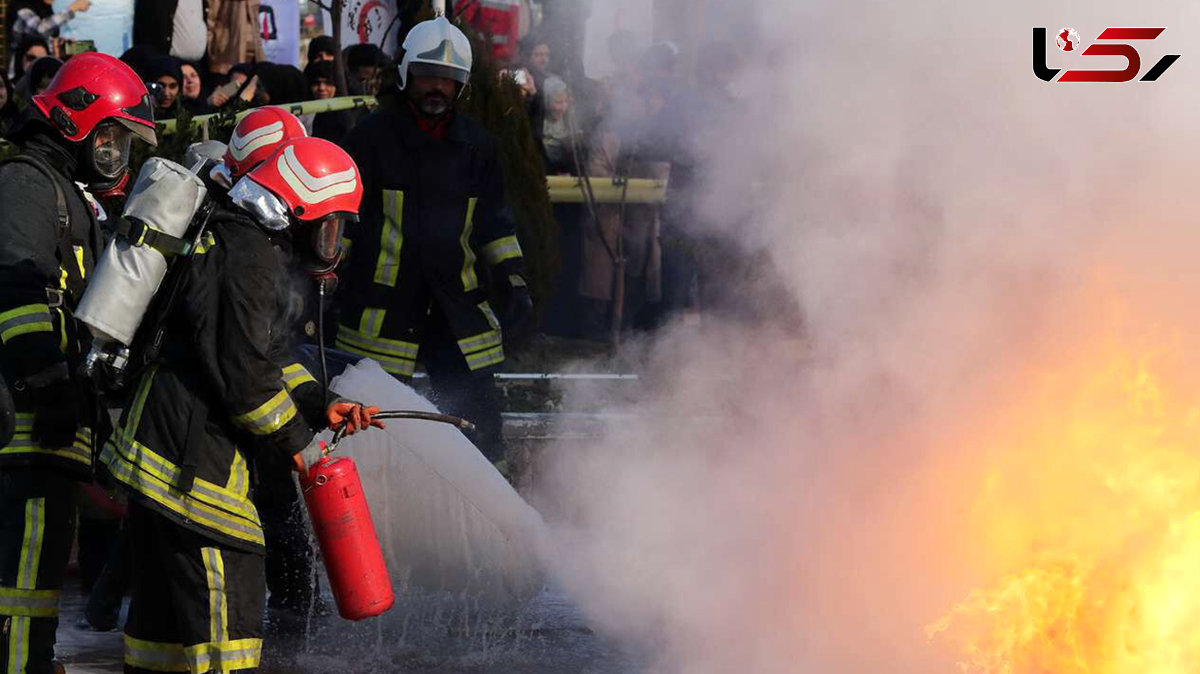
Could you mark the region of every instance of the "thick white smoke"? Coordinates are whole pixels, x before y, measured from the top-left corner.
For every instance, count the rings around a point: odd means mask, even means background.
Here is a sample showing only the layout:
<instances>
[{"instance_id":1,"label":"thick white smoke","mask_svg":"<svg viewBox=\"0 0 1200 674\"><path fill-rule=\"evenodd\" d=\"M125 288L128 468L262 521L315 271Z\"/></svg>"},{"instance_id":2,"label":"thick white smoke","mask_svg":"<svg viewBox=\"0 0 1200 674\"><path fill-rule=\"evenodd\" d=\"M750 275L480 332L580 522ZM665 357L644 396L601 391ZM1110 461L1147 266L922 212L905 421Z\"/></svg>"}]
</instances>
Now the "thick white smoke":
<instances>
[{"instance_id":1,"label":"thick white smoke","mask_svg":"<svg viewBox=\"0 0 1200 674\"><path fill-rule=\"evenodd\" d=\"M956 652L926 638L924 628L973 587L990 580L987 556L966 515L986 467L971 441L987 433L991 410L1019 398L1034 372L1093 336L1098 293L1117 292L1147 321L1166 320L1186 344L1196 345L1197 192L1193 186L1200 146L1195 42L1200 6L1166 0L1142 2L869 2L772 0L752 3L728 1L727 12L754 13L757 34L731 37L748 61L739 82L745 113L696 140L713 158L703 222L769 255L805 322L802 334L783 322L676 325L645 345L649 370L638 399L613 411L631 412L592 446L552 451L541 503L556 526L555 570L595 624L644 653L658 672L749 672L930 673L956 671ZM1075 27L1088 43L1106 26L1167 26L1153 43L1141 43L1144 73L1163 53L1182 53L1182 59L1156 83L1047 84L1031 72L1031 28ZM1121 59L1067 55L1050 46L1050 67L1121 68ZM742 300L767 316L783 310L747 290ZM594 412L593 399L567 401Z\"/></svg>"}]
</instances>

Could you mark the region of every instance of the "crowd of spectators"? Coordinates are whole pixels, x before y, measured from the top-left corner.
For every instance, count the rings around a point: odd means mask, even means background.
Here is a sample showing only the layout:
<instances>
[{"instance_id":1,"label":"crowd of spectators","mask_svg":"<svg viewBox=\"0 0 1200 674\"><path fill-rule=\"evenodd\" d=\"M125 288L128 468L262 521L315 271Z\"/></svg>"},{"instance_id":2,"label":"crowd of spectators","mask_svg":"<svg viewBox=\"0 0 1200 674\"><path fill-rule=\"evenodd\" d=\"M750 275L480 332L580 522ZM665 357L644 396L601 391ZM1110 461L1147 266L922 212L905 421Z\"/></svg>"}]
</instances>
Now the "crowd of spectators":
<instances>
[{"instance_id":1,"label":"crowd of spectators","mask_svg":"<svg viewBox=\"0 0 1200 674\"><path fill-rule=\"evenodd\" d=\"M727 44L709 44L692 59L704 77L688 82L679 48L666 41L643 46L632 32L616 31L608 41L613 74L599 81L568 71L546 35L529 35L500 72L521 87L536 143L542 152L547 174L586 177L591 182L643 178L666 180L670 185L666 204L606 203L555 204L555 217L561 231L561 270L544 316L546 332L567 337L607 340L618 330L652 329L680 311L721 302L712 290L720 288L721 264L708 264L695 251L720 249L720 242L697 240L695 223L703 214L694 206L697 165L704 161L690 141L698 136L696 127L737 105L727 86L737 68L737 53ZM302 68L265 61L249 3L232 0L136 0L133 47L121 56L150 86L160 119L217 112L239 100L250 106L377 94L392 59L374 44L354 44L343 49L344 77L335 72L335 44L328 35L309 40ZM78 0L62 13L53 13L51 0L15 0L8 10L9 69L0 75L0 134L4 134L78 44L59 37L60 29L90 7L90 0ZM301 120L309 134L338 143L352 128L362 111L350 110L302 115Z\"/></svg>"}]
</instances>

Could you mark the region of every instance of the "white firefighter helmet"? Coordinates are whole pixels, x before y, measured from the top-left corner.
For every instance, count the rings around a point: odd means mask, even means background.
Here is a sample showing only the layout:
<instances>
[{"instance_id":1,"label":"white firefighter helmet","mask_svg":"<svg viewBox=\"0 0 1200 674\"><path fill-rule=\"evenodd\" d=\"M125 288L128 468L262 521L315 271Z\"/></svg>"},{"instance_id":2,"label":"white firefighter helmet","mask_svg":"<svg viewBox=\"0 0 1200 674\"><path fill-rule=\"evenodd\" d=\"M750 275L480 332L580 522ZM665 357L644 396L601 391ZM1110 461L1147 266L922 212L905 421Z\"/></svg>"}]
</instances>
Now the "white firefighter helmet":
<instances>
[{"instance_id":1,"label":"white firefighter helmet","mask_svg":"<svg viewBox=\"0 0 1200 674\"><path fill-rule=\"evenodd\" d=\"M419 75L430 75L452 79L464 85L468 82L472 64L472 51L470 42L463 32L444 17L440 17L422 22L413 27L403 43L404 55L399 67L399 82L402 89L406 87L409 74L415 67Z\"/></svg>"}]
</instances>

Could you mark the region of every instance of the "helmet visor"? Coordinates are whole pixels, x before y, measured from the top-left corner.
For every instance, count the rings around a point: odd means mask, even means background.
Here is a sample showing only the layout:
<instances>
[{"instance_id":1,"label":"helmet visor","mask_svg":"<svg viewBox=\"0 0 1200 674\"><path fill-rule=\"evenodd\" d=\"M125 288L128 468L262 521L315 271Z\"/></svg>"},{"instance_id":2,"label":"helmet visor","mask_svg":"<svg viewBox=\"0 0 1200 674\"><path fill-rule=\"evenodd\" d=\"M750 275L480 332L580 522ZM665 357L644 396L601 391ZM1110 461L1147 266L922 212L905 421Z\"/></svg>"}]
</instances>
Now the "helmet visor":
<instances>
[{"instance_id":1,"label":"helmet visor","mask_svg":"<svg viewBox=\"0 0 1200 674\"><path fill-rule=\"evenodd\" d=\"M346 223L355 219L352 215L338 213L326 217L323 221L313 228L312 237L312 246L317 257L322 261L328 263L335 263L339 261L342 253L342 240L344 235Z\"/></svg>"},{"instance_id":2,"label":"helmet visor","mask_svg":"<svg viewBox=\"0 0 1200 674\"><path fill-rule=\"evenodd\" d=\"M470 75L469 70L447 65L415 61L408 64L409 77L428 77L449 79L464 85L468 82Z\"/></svg>"},{"instance_id":3,"label":"helmet visor","mask_svg":"<svg viewBox=\"0 0 1200 674\"><path fill-rule=\"evenodd\" d=\"M97 127L93 134L93 154L96 171L103 177L113 179L120 177L127 169L129 164L132 137L132 133L122 125L113 123L106 123Z\"/></svg>"}]
</instances>

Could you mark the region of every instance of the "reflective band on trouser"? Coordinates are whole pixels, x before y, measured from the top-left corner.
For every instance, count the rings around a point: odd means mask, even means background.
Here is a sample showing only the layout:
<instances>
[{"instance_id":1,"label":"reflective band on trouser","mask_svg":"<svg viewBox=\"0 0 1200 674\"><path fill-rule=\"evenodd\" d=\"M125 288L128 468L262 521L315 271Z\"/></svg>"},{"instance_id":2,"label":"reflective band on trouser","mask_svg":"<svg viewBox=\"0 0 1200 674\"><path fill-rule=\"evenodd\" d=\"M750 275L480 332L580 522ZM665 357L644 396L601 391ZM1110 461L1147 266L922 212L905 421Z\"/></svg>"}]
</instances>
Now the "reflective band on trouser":
<instances>
[{"instance_id":1,"label":"reflective band on trouser","mask_svg":"<svg viewBox=\"0 0 1200 674\"><path fill-rule=\"evenodd\" d=\"M261 660L262 640L254 638L199 644L186 647L182 645L141 640L125 635L125 664L132 667L168 672L226 672L259 667Z\"/></svg>"},{"instance_id":2,"label":"reflective band on trouser","mask_svg":"<svg viewBox=\"0 0 1200 674\"><path fill-rule=\"evenodd\" d=\"M481 334L467 338L458 341L459 348L464 355L470 355L470 354L500 346L502 342L501 334L497 330L492 330Z\"/></svg>"},{"instance_id":3,"label":"reflective band on trouser","mask_svg":"<svg viewBox=\"0 0 1200 674\"><path fill-rule=\"evenodd\" d=\"M0 341L5 343L18 336L31 333L46 332L50 333L54 332L49 306L43 303L20 306L0 314Z\"/></svg>"},{"instance_id":4,"label":"reflective band on trouser","mask_svg":"<svg viewBox=\"0 0 1200 674\"><path fill-rule=\"evenodd\" d=\"M495 348L466 356L468 368L473 371L501 363L505 360L504 352L502 347L495 347Z\"/></svg>"},{"instance_id":5,"label":"reflective band on trouser","mask_svg":"<svg viewBox=\"0 0 1200 674\"><path fill-rule=\"evenodd\" d=\"M508 236L496 240L489 243L484 246L482 251L485 259L489 265L494 266L510 259L522 258L523 254L516 236Z\"/></svg>"},{"instance_id":6,"label":"reflective band on trouser","mask_svg":"<svg viewBox=\"0 0 1200 674\"><path fill-rule=\"evenodd\" d=\"M219 549L214 547L201 548L201 553L205 570L209 599L210 643L221 643L228 640L228 616L224 564Z\"/></svg>"},{"instance_id":7,"label":"reflective band on trouser","mask_svg":"<svg viewBox=\"0 0 1200 674\"><path fill-rule=\"evenodd\" d=\"M13 616L44 617L56 617L59 612L58 605L60 593L58 590L31 590L14 588L0 587L0 615Z\"/></svg>"},{"instance_id":8,"label":"reflective band on trouser","mask_svg":"<svg viewBox=\"0 0 1200 674\"><path fill-rule=\"evenodd\" d=\"M268 400L250 412L233 417L233 421L246 430L256 435L269 435L277 431L294 418L297 410L287 390L283 389L277 393Z\"/></svg>"},{"instance_id":9,"label":"reflective band on trouser","mask_svg":"<svg viewBox=\"0 0 1200 674\"><path fill-rule=\"evenodd\" d=\"M93 437L91 428L84 427L77 430L75 441L70 447L58 448L45 448L32 441L33 413L17 413L15 431L12 439L9 444L0 449L0 456L18 455L36 455L66 459L78 462L84 466L90 466L92 462Z\"/></svg>"},{"instance_id":10,"label":"reflective band on trouser","mask_svg":"<svg viewBox=\"0 0 1200 674\"><path fill-rule=\"evenodd\" d=\"M153 453L127 437L114 438L105 445L100 459L116 479L164 509L211 531L259 546L264 546L263 532L256 510L251 502L243 496L232 513L229 505L214 506L211 502L214 498L205 495L208 490L215 490L215 486L196 478L191 492L181 493L174 487L175 481L162 479L151 466L155 461L165 461L160 457L148 459ZM132 457L126 456L123 451L132 452Z\"/></svg>"},{"instance_id":11,"label":"reflective band on trouser","mask_svg":"<svg viewBox=\"0 0 1200 674\"><path fill-rule=\"evenodd\" d=\"M162 672L185 672L189 671L189 665L182 645L156 642L138 639L124 635L124 661L127 666Z\"/></svg>"},{"instance_id":12,"label":"reflective band on trouser","mask_svg":"<svg viewBox=\"0 0 1200 674\"><path fill-rule=\"evenodd\" d=\"M403 219L404 191L383 190L383 212L384 220L380 238L380 252L377 260L374 278L374 282L391 287L395 287L398 276L403 239L402 227Z\"/></svg>"},{"instance_id":13,"label":"reflective band on trouser","mask_svg":"<svg viewBox=\"0 0 1200 674\"><path fill-rule=\"evenodd\" d=\"M283 368L282 373L282 380L287 391L291 392L303 385L307 383L316 383L315 379L302 364L294 363Z\"/></svg>"},{"instance_id":14,"label":"reflective band on trouser","mask_svg":"<svg viewBox=\"0 0 1200 674\"><path fill-rule=\"evenodd\" d=\"M478 198L470 197L468 204L467 212L460 240L460 244L463 251L464 259L461 274L461 278L465 292L469 292L478 288L478 280L474 268L476 257L475 253L470 244L470 240L473 229L473 216Z\"/></svg>"},{"instance_id":15,"label":"reflective band on trouser","mask_svg":"<svg viewBox=\"0 0 1200 674\"><path fill-rule=\"evenodd\" d=\"M16 590L35 590L40 565L42 548L45 535L45 498L35 498L26 500L25 509L24 530L17 571ZM31 617L27 616L13 615L9 628L8 661L7 674L24 674L29 656L29 640L31 628Z\"/></svg>"},{"instance_id":16,"label":"reflective band on trouser","mask_svg":"<svg viewBox=\"0 0 1200 674\"><path fill-rule=\"evenodd\" d=\"M412 343L370 336L341 324L335 344L337 348L376 360L386 371L394 375L409 377L414 374L418 352L418 345Z\"/></svg>"}]
</instances>

